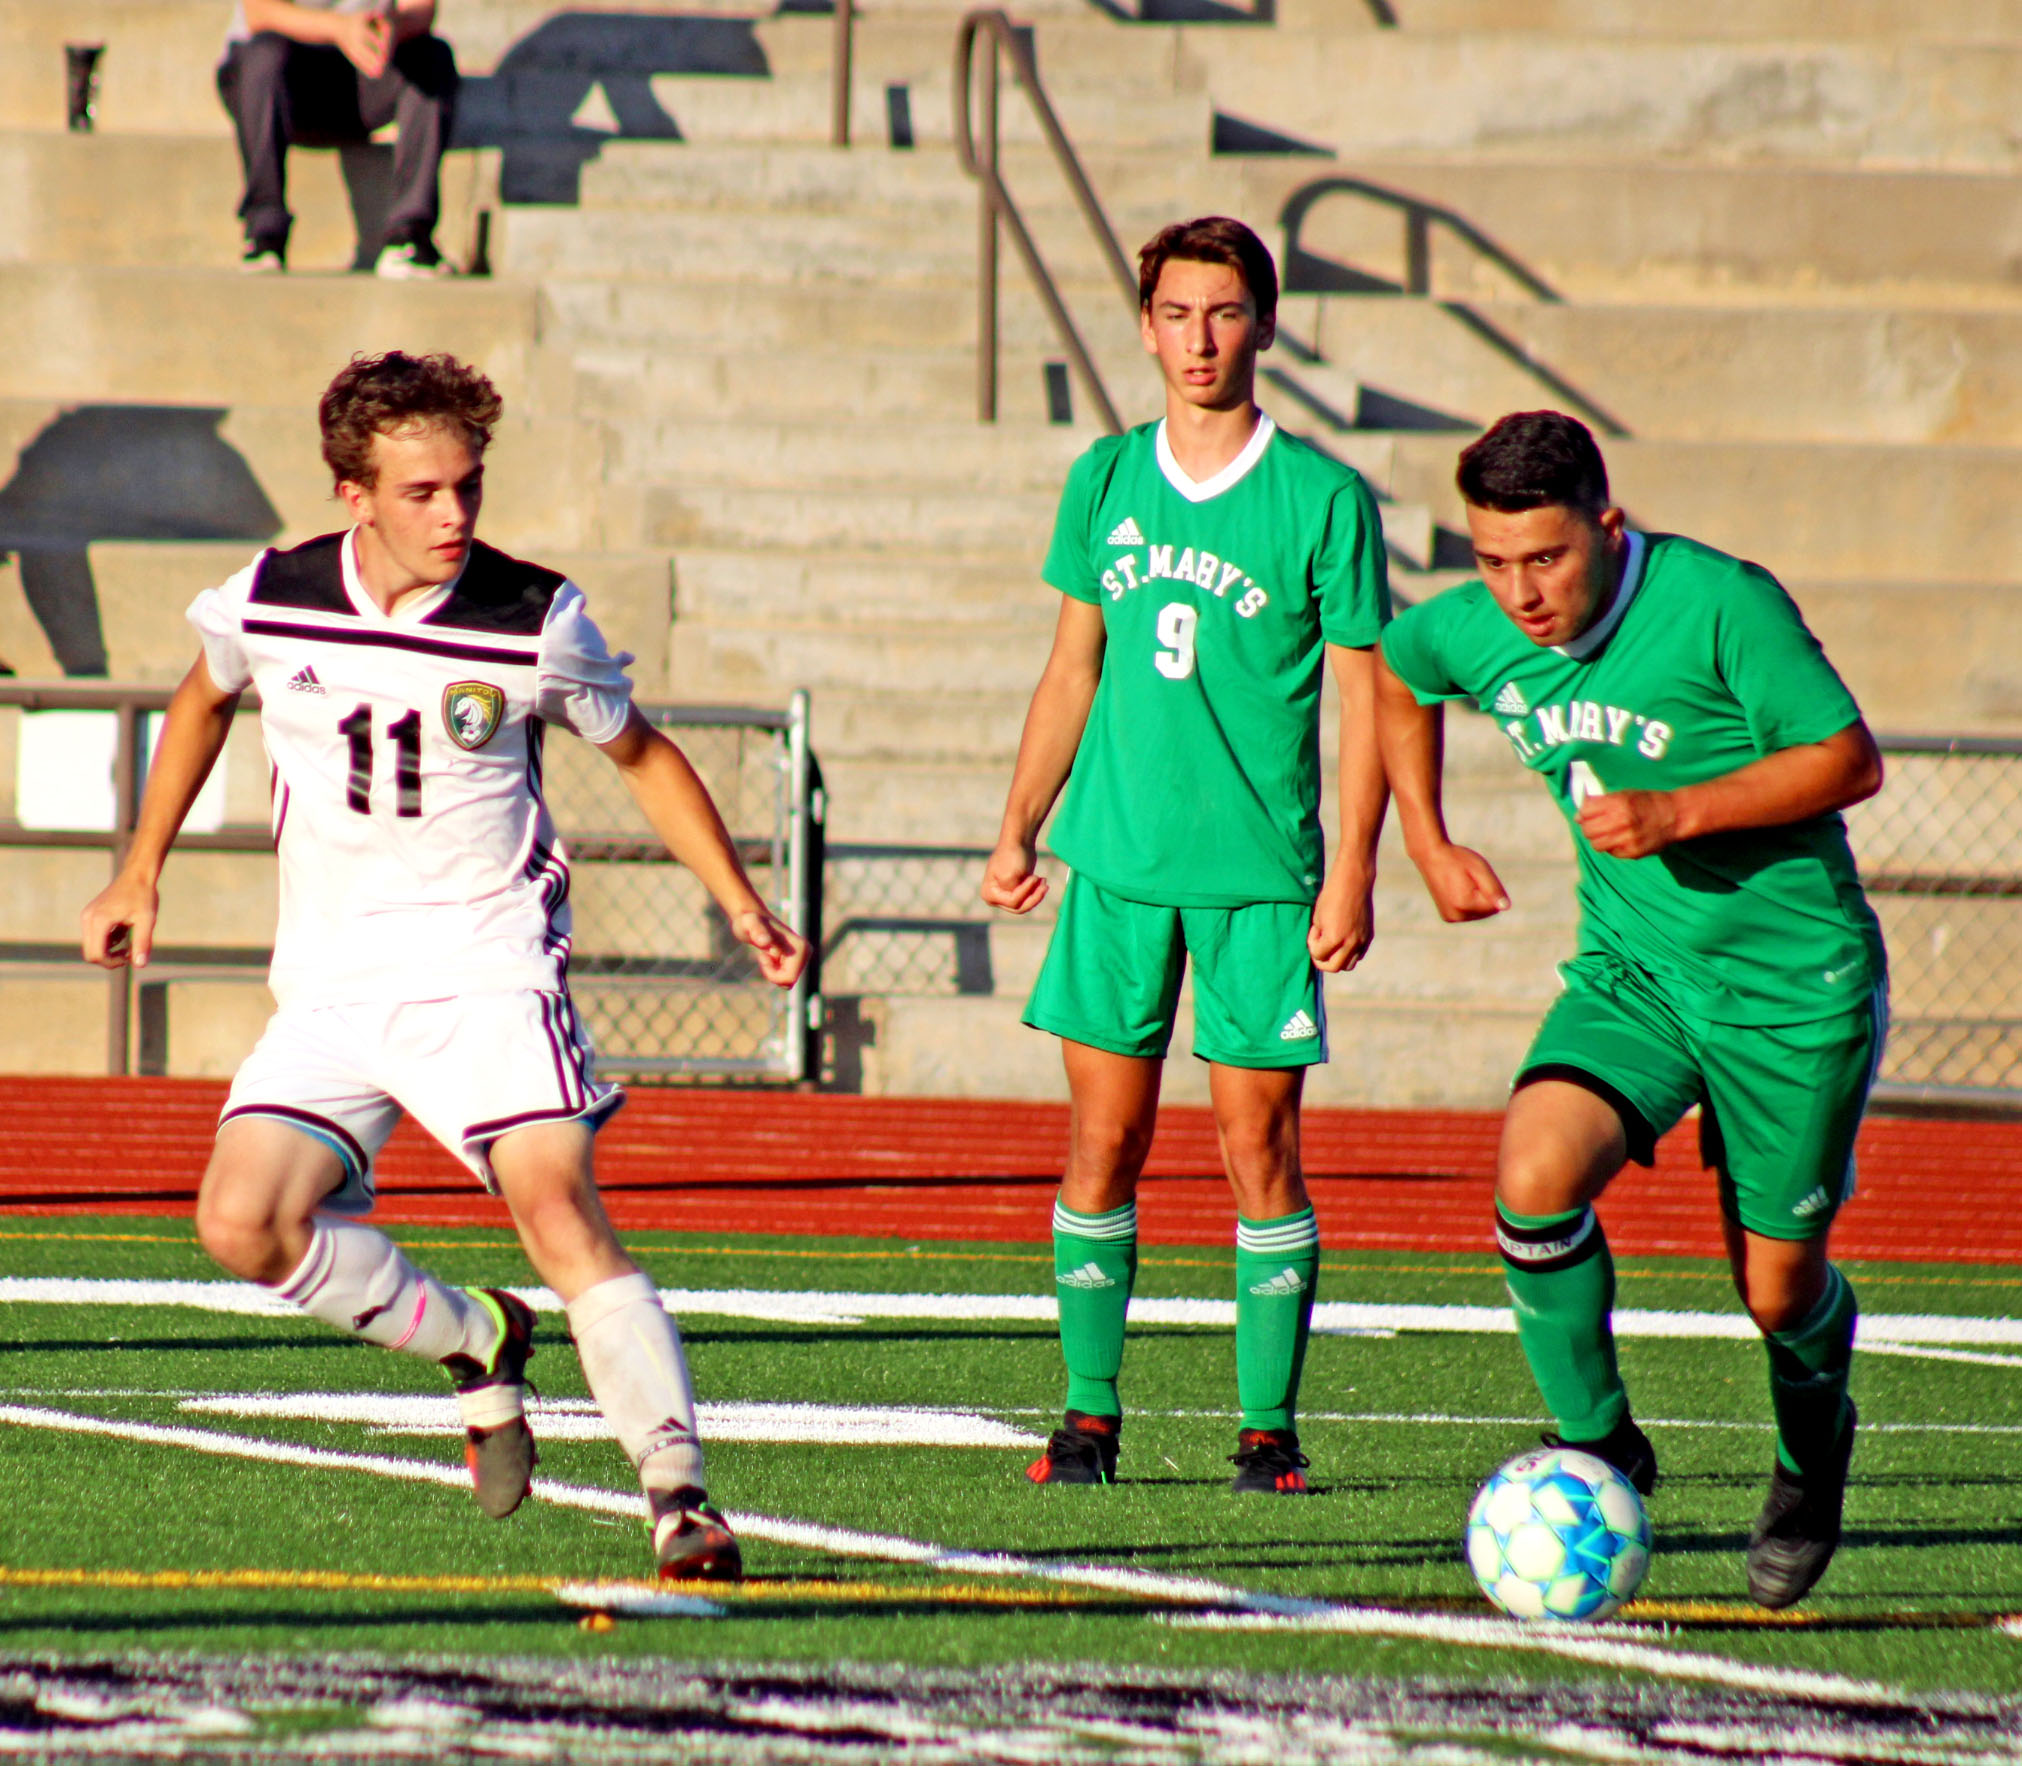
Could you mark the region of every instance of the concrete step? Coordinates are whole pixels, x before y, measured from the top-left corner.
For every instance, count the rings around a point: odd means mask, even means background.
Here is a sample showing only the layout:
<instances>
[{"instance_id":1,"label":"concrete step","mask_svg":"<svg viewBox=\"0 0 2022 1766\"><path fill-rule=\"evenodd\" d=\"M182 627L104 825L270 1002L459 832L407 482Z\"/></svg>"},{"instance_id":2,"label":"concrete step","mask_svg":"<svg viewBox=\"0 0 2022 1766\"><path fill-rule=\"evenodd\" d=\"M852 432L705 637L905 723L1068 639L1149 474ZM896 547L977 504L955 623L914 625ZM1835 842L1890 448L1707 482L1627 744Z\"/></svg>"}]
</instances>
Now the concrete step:
<instances>
[{"instance_id":1,"label":"concrete step","mask_svg":"<svg viewBox=\"0 0 2022 1766\"><path fill-rule=\"evenodd\" d=\"M2022 295L2011 266L2022 247L2022 194L2006 174L1857 166L1715 165L1636 157L1625 150L1589 159L1512 163L1471 155L1443 159L1356 157L1354 178L1392 196L1421 201L1462 218L1507 258L1573 301L1642 304L1773 303L1991 304L2012 307ZM1401 284L1406 270L1402 211L1394 204L1353 190L1305 196L1298 243L1324 263ZM1507 267L1445 225L1434 224L1429 239L1430 291L1445 298L1505 300L1524 292ZM1269 217L1274 248L1284 236L1277 220L1288 203L1325 185L1336 169L1306 161L1252 160L1241 168L1242 213Z\"/></svg>"},{"instance_id":2,"label":"concrete step","mask_svg":"<svg viewBox=\"0 0 2022 1766\"><path fill-rule=\"evenodd\" d=\"M2013 582L1797 582L1789 585L1807 621L1859 701L1870 725L1880 730L2011 734L2022 728L2022 593Z\"/></svg>"},{"instance_id":3,"label":"concrete step","mask_svg":"<svg viewBox=\"0 0 2022 1766\"><path fill-rule=\"evenodd\" d=\"M1036 569L1022 576L998 563L827 550L794 551L772 546L764 550L683 548L673 560L675 618L686 626L776 622L814 631L929 623L952 632L977 636L992 628L1053 630L1061 596L1041 582Z\"/></svg>"},{"instance_id":4,"label":"concrete step","mask_svg":"<svg viewBox=\"0 0 2022 1766\"><path fill-rule=\"evenodd\" d=\"M1641 439L1688 441L1803 441L2012 445L2022 440L2022 309L1710 307L1473 303L1460 315L1439 300L1357 295L1295 298L1285 303L1286 323L1326 357L1326 368L1297 371L1348 402L1353 381L1430 412L1483 425L1504 411L1567 402L1554 378Z\"/></svg>"},{"instance_id":5,"label":"concrete step","mask_svg":"<svg viewBox=\"0 0 2022 1766\"><path fill-rule=\"evenodd\" d=\"M965 688L994 693L1031 692L1050 648L1052 621L1037 617L1022 623L946 629L931 623L858 627L675 623L671 687L677 697L769 700L788 682L822 693L834 686L904 695L924 689L937 697Z\"/></svg>"},{"instance_id":6,"label":"concrete step","mask_svg":"<svg viewBox=\"0 0 2022 1766\"><path fill-rule=\"evenodd\" d=\"M1373 153L1474 153L1485 159L1661 157L1704 164L1770 163L1998 171L2014 168L2022 152L2006 125L2022 73L2022 43L1898 43L1887 39L1756 42L1528 35L1419 35L1410 31L1344 32L1278 29L1218 37L1210 84L1216 107L1354 159Z\"/></svg>"},{"instance_id":7,"label":"concrete step","mask_svg":"<svg viewBox=\"0 0 2022 1766\"><path fill-rule=\"evenodd\" d=\"M1784 41L1880 39L1893 42L2010 43L2022 38L2022 7L2013 0L1930 0L1911 8L1883 0L1643 0L1631 8L1605 0L1396 0L1397 28L1414 36L1537 33L1573 38L1654 37L1678 40ZM1367 35L1380 28L1371 11L1334 0L1275 0L1275 19L1283 30ZM1185 33L1189 39L1219 38L1226 33L1200 30Z\"/></svg>"},{"instance_id":8,"label":"concrete step","mask_svg":"<svg viewBox=\"0 0 2022 1766\"><path fill-rule=\"evenodd\" d=\"M0 340L0 399L283 406L309 413L334 372L355 352L387 349L448 350L483 367L509 401L523 401L529 386L535 331L535 300L531 290L496 282L400 283L350 276L244 277L235 270L101 268L81 265L0 264L0 309L9 319Z\"/></svg>"},{"instance_id":9,"label":"concrete step","mask_svg":"<svg viewBox=\"0 0 2022 1766\"><path fill-rule=\"evenodd\" d=\"M0 133L0 262L118 267L235 268L244 245L236 213L242 189L238 155L229 139L187 135L14 131ZM382 144L368 150L359 206L354 206L336 150L300 149L288 161L289 201L296 217L289 254L292 271L347 271L359 257L361 228L369 232L367 255L377 250L393 149ZM440 178L442 209L436 240L460 267L471 260L478 210L496 206L497 154L484 152L447 155Z\"/></svg>"},{"instance_id":10,"label":"concrete step","mask_svg":"<svg viewBox=\"0 0 2022 1766\"><path fill-rule=\"evenodd\" d=\"M1645 441L1602 438L1615 495L1640 527L1686 534L1764 565L1783 579L1799 582L1979 583L2022 575L2022 516L2011 493L2022 455L1999 448ZM1463 533L1465 520L1452 481L1456 454L1465 437L1399 433L1393 494L1431 505L1442 525Z\"/></svg>"}]
</instances>

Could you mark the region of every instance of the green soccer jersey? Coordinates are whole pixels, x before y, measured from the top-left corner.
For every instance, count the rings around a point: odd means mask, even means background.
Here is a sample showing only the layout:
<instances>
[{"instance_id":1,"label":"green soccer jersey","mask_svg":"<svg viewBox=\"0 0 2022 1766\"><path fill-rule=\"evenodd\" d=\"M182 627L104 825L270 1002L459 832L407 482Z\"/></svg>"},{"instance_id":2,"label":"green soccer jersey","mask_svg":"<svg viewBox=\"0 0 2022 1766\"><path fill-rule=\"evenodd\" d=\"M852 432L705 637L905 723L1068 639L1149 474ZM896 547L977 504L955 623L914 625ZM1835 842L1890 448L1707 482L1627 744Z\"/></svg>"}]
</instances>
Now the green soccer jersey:
<instances>
[{"instance_id":1,"label":"green soccer jersey","mask_svg":"<svg viewBox=\"0 0 2022 1766\"><path fill-rule=\"evenodd\" d=\"M1242 453L1211 481L1191 481L1172 458L1162 421L1096 442L1069 472L1043 574L1063 594L1102 607L1106 639L1102 673L1051 841L1055 851L1108 892L1169 907L1314 900L1322 877L1318 711L1326 645L1373 646L1389 616L1386 552L1376 505L1359 475L1262 419Z\"/></svg>"},{"instance_id":2,"label":"green soccer jersey","mask_svg":"<svg viewBox=\"0 0 2022 1766\"><path fill-rule=\"evenodd\" d=\"M1704 836L1634 861L1595 852L1579 834L1576 816L1587 797L1612 791L1675 789L1723 776L1775 750L1824 740L1856 722L1861 713L1783 589L1767 572L1681 537L1632 534L1624 583L1600 622L1565 647L1538 647L1501 613L1482 582L1468 582L1405 612L1383 637L1385 660L1422 703L1466 698L1495 720L1523 765L1545 777L1573 829L1580 874L1581 952L1604 951L1652 975L1681 1009L1718 1024L1802 1023L1860 1007L1886 971L1879 927L1860 887L1840 815L1830 814L1787 825Z\"/></svg>"}]
</instances>

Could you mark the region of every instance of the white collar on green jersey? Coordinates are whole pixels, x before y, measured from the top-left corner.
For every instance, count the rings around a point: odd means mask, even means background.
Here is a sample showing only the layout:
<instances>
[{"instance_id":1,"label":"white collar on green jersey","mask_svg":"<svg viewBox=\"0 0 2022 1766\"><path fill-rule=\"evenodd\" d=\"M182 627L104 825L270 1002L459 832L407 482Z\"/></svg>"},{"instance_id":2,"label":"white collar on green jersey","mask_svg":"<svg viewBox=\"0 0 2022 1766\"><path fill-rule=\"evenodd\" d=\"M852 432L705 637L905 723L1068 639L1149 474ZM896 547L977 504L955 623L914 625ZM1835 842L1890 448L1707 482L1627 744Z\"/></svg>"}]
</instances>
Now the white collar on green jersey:
<instances>
[{"instance_id":1,"label":"white collar on green jersey","mask_svg":"<svg viewBox=\"0 0 2022 1766\"><path fill-rule=\"evenodd\" d=\"M1256 426L1241 452L1226 466L1207 480L1197 481L1189 477L1177 461L1169 444L1166 420L1160 419L1156 430L1155 457L1162 474L1173 488L1190 503L1204 502L1231 488L1250 472L1261 458L1276 431L1274 420L1260 411Z\"/></svg>"},{"instance_id":2,"label":"white collar on green jersey","mask_svg":"<svg viewBox=\"0 0 2022 1766\"><path fill-rule=\"evenodd\" d=\"M1603 617L1579 636L1563 645L1551 647L1558 653L1574 660L1585 660L1601 647L1619 625L1640 588L1646 549L1645 536L1632 530L1625 533L1628 551L1622 581L1611 605Z\"/></svg>"}]
</instances>

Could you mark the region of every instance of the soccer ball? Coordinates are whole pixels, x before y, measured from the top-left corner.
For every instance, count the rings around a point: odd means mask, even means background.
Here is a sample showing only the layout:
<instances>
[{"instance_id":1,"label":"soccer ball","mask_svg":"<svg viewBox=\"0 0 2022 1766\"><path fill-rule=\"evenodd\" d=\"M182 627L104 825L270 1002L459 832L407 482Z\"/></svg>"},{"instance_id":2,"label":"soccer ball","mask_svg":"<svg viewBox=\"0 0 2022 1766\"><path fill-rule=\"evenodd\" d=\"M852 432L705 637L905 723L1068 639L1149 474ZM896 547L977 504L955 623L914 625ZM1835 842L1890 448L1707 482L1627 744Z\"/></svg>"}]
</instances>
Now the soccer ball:
<instances>
[{"instance_id":1,"label":"soccer ball","mask_svg":"<svg viewBox=\"0 0 2022 1766\"><path fill-rule=\"evenodd\" d=\"M1646 1576L1651 1552L1651 1526L1637 1490L1619 1471L1598 1457L1577 1451L1547 1448L1529 1451L1508 1461L1482 1485L1470 1509L1465 1538L1467 1562L1487 1597L1502 1610L1523 1619L1601 1620L1610 1616L1637 1591Z\"/></svg>"}]
</instances>

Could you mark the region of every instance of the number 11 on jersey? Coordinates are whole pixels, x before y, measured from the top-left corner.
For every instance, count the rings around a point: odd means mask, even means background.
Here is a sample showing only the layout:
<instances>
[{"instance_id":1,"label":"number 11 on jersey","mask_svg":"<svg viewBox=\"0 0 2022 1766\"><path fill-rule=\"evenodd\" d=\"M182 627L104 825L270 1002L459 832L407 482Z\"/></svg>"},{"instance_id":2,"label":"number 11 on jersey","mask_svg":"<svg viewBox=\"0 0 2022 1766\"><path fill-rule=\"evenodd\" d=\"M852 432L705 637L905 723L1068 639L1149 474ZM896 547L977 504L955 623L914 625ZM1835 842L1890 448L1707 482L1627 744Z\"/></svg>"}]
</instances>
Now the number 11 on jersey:
<instances>
[{"instance_id":1,"label":"number 11 on jersey","mask_svg":"<svg viewBox=\"0 0 2022 1766\"><path fill-rule=\"evenodd\" d=\"M421 720L419 712L410 709L390 724L386 733L395 742L396 812L399 817L419 817L421 813ZM337 725L349 744L347 804L355 813L370 814L370 795L374 764L374 750L371 708L361 703Z\"/></svg>"}]
</instances>

